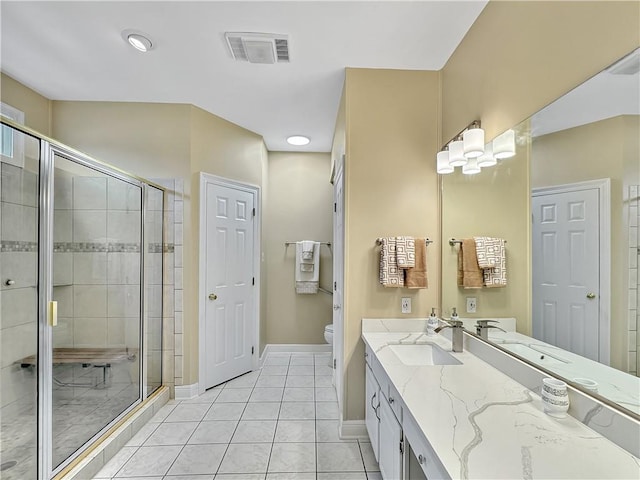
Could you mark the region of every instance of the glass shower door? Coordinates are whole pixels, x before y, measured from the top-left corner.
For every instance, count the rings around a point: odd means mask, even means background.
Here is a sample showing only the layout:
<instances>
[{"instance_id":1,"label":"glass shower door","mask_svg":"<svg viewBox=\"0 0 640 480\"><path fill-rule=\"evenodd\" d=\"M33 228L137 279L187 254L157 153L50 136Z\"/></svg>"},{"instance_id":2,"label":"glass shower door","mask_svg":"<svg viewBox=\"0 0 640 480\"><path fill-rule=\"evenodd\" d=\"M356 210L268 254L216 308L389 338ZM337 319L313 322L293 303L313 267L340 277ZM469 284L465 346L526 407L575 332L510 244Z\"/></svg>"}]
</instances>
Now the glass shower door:
<instances>
[{"instance_id":1,"label":"glass shower door","mask_svg":"<svg viewBox=\"0 0 640 480\"><path fill-rule=\"evenodd\" d=\"M57 154L53 163L53 219L52 298L57 304L57 325L51 327L51 422L51 465L54 473L70 457L141 398L141 303L142 187Z\"/></svg>"},{"instance_id":2,"label":"glass shower door","mask_svg":"<svg viewBox=\"0 0 640 480\"><path fill-rule=\"evenodd\" d=\"M38 240L40 141L2 124L0 147L0 377L0 477L4 480L23 480L37 477L37 406L38 338L38 284L39 245Z\"/></svg>"}]
</instances>

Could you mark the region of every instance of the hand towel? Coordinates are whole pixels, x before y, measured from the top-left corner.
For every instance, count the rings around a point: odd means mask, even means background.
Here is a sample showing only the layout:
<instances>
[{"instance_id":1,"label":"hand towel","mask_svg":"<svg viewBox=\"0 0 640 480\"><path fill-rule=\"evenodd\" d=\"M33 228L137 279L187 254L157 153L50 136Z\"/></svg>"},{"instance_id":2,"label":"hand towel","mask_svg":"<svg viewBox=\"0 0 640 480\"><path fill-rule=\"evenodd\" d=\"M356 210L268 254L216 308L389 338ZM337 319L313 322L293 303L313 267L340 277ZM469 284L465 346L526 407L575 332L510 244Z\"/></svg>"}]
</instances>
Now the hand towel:
<instances>
[{"instance_id":1,"label":"hand towel","mask_svg":"<svg viewBox=\"0 0 640 480\"><path fill-rule=\"evenodd\" d=\"M415 242L413 237L399 236L396 239L396 259L398 268L403 269L411 268L415 267Z\"/></svg>"},{"instance_id":2,"label":"hand towel","mask_svg":"<svg viewBox=\"0 0 640 480\"><path fill-rule=\"evenodd\" d=\"M496 267L500 262L499 255L500 257L500 242L504 242L502 239L490 237L474 237L474 241L475 241L478 264L482 269Z\"/></svg>"},{"instance_id":3,"label":"hand towel","mask_svg":"<svg viewBox=\"0 0 640 480\"><path fill-rule=\"evenodd\" d=\"M319 286L319 256L320 242L314 242L312 253L313 260L311 261L302 259L303 247L303 242L296 242L295 278L296 293L301 294L317 294Z\"/></svg>"},{"instance_id":4,"label":"hand towel","mask_svg":"<svg viewBox=\"0 0 640 480\"><path fill-rule=\"evenodd\" d=\"M427 263L427 251L426 238L415 238L414 247L415 245L415 266L404 270L405 274L405 285L411 289L424 289L428 288Z\"/></svg>"},{"instance_id":5,"label":"hand towel","mask_svg":"<svg viewBox=\"0 0 640 480\"><path fill-rule=\"evenodd\" d=\"M307 263L311 263L313 261L314 251L315 242L306 240L301 242L302 246L301 258L303 261L307 261Z\"/></svg>"},{"instance_id":6,"label":"hand towel","mask_svg":"<svg viewBox=\"0 0 640 480\"><path fill-rule=\"evenodd\" d=\"M396 237L386 237L381 239L382 246L380 252L379 281L385 287L400 287L404 286L404 273L397 267L396 244Z\"/></svg>"},{"instance_id":7,"label":"hand towel","mask_svg":"<svg viewBox=\"0 0 640 480\"><path fill-rule=\"evenodd\" d=\"M474 239L463 239L458 252L458 285L467 289L476 288L481 288L483 285L483 273L478 264L475 243Z\"/></svg>"},{"instance_id":8,"label":"hand towel","mask_svg":"<svg viewBox=\"0 0 640 480\"><path fill-rule=\"evenodd\" d=\"M485 243L491 243L491 247L489 248L490 256L494 257L494 266L490 268L483 268L483 282L486 287L491 288L497 288L506 287L507 283L506 272L506 254L505 239L484 237L488 239Z\"/></svg>"}]
</instances>

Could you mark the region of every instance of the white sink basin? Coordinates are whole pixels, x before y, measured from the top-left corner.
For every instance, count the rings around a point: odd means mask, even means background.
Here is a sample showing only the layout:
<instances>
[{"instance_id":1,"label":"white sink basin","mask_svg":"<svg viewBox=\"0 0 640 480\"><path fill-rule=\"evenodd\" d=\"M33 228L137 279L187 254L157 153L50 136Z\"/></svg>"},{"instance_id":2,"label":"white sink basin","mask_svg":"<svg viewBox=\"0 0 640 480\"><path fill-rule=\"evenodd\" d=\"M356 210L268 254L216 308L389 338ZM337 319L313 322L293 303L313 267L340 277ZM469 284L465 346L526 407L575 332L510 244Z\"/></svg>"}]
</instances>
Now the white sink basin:
<instances>
[{"instance_id":1,"label":"white sink basin","mask_svg":"<svg viewBox=\"0 0 640 480\"><path fill-rule=\"evenodd\" d=\"M402 363L408 366L439 365L459 365L463 363L435 344L399 344L397 345L390 345L389 347Z\"/></svg>"}]
</instances>

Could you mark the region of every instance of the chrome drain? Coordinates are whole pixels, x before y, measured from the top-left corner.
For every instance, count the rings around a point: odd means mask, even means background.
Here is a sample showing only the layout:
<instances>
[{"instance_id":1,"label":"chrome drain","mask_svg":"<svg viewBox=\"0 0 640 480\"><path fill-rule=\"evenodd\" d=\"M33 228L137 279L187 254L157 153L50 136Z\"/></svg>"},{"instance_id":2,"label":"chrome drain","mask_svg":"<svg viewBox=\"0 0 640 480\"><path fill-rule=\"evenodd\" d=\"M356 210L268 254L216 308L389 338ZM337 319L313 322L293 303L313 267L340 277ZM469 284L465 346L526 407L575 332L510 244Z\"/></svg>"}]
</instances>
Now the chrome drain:
<instances>
[{"instance_id":1,"label":"chrome drain","mask_svg":"<svg viewBox=\"0 0 640 480\"><path fill-rule=\"evenodd\" d=\"M1 464L0 465L0 471L4 471L9 469L17 465L17 461L12 461L5 462Z\"/></svg>"}]
</instances>

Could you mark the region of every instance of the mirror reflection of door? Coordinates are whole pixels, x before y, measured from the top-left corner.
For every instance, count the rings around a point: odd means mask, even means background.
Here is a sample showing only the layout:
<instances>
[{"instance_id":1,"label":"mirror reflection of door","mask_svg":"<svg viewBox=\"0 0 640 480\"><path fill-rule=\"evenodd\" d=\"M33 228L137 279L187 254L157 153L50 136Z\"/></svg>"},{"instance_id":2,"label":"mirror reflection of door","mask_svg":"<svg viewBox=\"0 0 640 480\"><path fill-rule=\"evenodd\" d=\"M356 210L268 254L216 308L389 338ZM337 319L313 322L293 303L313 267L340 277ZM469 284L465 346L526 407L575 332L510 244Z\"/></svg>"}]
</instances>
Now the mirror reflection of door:
<instances>
[{"instance_id":1,"label":"mirror reflection of door","mask_svg":"<svg viewBox=\"0 0 640 480\"><path fill-rule=\"evenodd\" d=\"M535 338L596 361L603 361L607 352L600 352L600 337L601 323L599 303L600 263L599 247L600 241L599 192L597 188L585 189L577 184L561 189L535 189L532 200L533 234L532 241L533 269L532 330Z\"/></svg>"}]
</instances>

